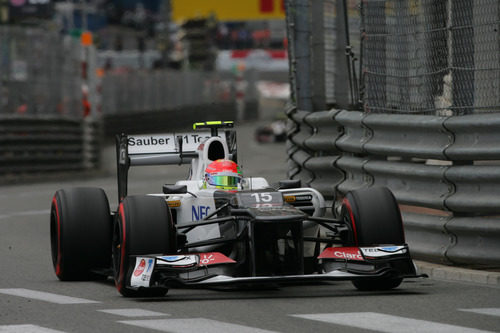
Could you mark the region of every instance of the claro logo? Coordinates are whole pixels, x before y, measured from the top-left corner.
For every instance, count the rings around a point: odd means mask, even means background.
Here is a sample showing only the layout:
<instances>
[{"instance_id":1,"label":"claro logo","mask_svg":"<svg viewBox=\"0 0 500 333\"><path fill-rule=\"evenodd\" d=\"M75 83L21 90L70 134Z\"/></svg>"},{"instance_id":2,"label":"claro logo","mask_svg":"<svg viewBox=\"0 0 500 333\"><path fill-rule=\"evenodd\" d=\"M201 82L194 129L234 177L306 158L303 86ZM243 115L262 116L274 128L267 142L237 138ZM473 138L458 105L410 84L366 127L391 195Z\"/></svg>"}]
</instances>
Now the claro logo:
<instances>
[{"instance_id":1,"label":"claro logo","mask_svg":"<svg viewBox=\"0 0 500 333\"><path fill-rule=\"evenodd\" d=\"M359 250L355 250L357 251L348 252L342 251L334 251L334 255L336 258L340 258L354 260L363 260L363 258Z\"/></svg>"},{"instance_id":2,"label":"claro logo","mask_svg":"<svg viewBox=\"0 0 500 333\"><path fill-rule=\"evenodd\" d=\"M358 247L329 247L324 250L318 258L319 259L335 259L352 260L356 260L363 261L364 259Z\"/></svg>"}]
</instances>

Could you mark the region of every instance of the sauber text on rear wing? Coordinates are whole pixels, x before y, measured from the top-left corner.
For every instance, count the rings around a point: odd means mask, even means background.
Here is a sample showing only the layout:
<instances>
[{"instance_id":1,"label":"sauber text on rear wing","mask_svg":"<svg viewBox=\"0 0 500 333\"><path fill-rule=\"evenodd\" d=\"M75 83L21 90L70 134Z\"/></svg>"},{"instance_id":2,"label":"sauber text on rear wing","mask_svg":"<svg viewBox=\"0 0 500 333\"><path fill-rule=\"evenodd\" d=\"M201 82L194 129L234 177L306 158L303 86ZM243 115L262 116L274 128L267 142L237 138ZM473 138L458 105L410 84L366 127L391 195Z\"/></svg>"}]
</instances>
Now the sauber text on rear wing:
<instances>
[{"instance_id":1,"label":"sauber text on rear wing","mask_svg":"<svg viewBox=\"0 0 500 333\"><path fill-rule=\"evenodd\" d=\"M199 123L196 128L210 129L200 131L163 134L149 134L131 135L121 134L116 136L117 171L119 203L127 195L128 173L128 169L132 166L171 165L178 165L190 163L193 159L198 157L198 149L201 144L212 136L219 136L230 148L232 154L236 155L236 138L234 130L229 129L228 122L214 124ZM223 129L220 135L215 129Z\"/></svg>"}]
</instances>

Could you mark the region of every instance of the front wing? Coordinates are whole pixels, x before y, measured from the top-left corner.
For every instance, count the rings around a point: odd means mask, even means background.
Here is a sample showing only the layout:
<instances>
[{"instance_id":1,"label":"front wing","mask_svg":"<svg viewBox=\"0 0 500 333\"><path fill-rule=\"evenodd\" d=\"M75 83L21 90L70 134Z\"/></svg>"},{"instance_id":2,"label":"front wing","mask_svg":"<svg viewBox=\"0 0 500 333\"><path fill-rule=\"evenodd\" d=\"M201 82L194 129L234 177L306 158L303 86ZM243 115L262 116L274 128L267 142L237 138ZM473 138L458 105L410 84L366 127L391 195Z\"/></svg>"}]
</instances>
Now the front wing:
<instances>
[{"instance_id":1,"label":"front wing","mask_svg":"<svg viewBox=\"0 0 500 333\"><path fill-rule=\"evenodd\" d=\"M351 280L381 278L381 279L426 277L418 274L410 256L407 245L401 246L368 247L330 247L325 249L318 258L322 266L322 273L291 275L257 276L236 276L235 274L238 263L234 260L218 252L190 254L131 256L131 263L135 260L135 264L128 273L126 286L132 289L153 288L230 286L260 284L298 284L310 282Z\"/></svg>"}]
</instances>

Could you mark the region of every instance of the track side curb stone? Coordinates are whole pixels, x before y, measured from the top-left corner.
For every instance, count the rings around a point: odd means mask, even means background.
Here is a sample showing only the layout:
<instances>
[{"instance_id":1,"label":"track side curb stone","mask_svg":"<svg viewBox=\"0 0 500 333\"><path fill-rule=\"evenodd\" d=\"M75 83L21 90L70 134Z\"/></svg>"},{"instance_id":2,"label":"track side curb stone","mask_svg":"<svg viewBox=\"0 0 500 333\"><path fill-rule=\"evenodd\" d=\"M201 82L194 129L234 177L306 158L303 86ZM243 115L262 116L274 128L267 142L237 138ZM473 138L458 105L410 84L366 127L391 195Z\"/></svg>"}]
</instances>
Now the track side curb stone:
<instances>
[{"instance_id":1,"label":"track side curb stone","mask_svg":"<svg viewBox=\"0 0 500 333\"><path fill-rule=\"evenodd\" d=\"M463 268L446 266L437 264L420 261L414 261L420 274L427 274L430 278L440 280L458 281L500 286L500 272L467 269Z\"/></svg>"}]
</instances>

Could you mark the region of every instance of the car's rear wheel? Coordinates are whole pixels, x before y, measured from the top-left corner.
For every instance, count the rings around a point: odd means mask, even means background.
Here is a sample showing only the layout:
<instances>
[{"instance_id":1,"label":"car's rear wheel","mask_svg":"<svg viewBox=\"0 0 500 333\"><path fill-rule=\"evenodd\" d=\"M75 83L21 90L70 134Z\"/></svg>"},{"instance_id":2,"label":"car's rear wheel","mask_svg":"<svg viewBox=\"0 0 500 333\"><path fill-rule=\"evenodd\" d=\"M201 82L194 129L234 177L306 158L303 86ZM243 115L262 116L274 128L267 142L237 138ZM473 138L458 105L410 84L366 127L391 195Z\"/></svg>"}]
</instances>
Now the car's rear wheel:
<instances>
[{"instance_id":1,"label":"car's rear wheel","mask_svg":"<svg viewBox=\"0 0 500 333\"><path fill-rule=\"evenodd\" d=\"M112 223L107 196L101 188L70 188L58 190L55 194L52 201L50 219L51 252L54 269L57 277L62 281L81 280L89 280L106 278L106 272L111 266L111 243Z\"/></svg>"},{"instance_id":2,"label":"car's rear wheel","mask_svg":"<svg viewBox=\"0 0 500 333\"><path fill-rule=\"evenodd\" d=\"M374 187L372 188L352 191L347 193L343 201L342 210L342 216L351 229L350 235L346 245L351 246L374 246L391 244L392 245L396 244L400 245L405 243L403 225L400 211L397 203L391 191L384 187ZM402 283L402 278L386 278L361 279L353 281L354 286L360 290L386 290L398 287Z\"/></svg>"},{"instance_id":3,"label":"car's rear wheel","mask_svg":"<svg viewBox=\"0 0 500 333\"><path fill-rule=\"evenodd\" d=\"M168 290L162 287L134 289L130 288L127 284L135 264L135 260L129 258L133 255L160 254L171 254L176 252L176 236L175 231L170 210L164 198L151 196L129 196L124 199L120 205L116 218L113 230L113 264L115 283L118 290L123 296L130 297L156 297L165 295Z\"/></svg>"}]
</instances>

